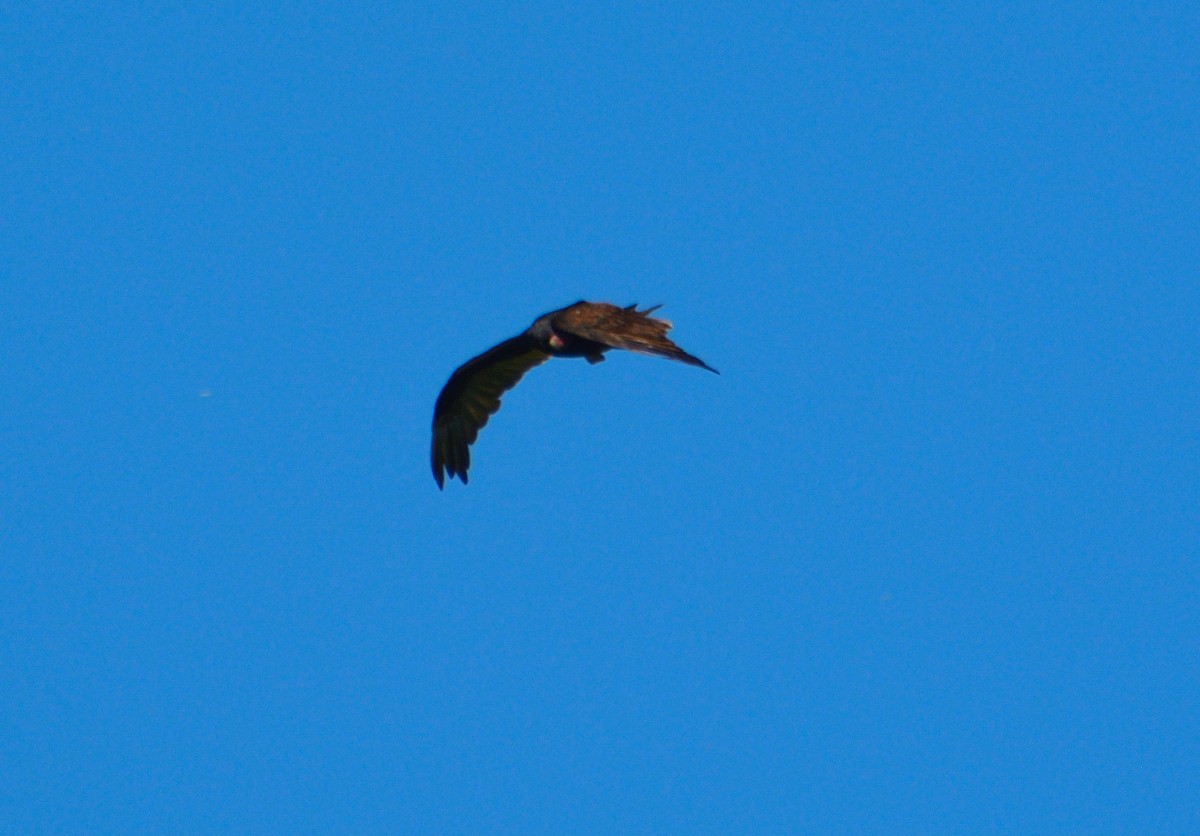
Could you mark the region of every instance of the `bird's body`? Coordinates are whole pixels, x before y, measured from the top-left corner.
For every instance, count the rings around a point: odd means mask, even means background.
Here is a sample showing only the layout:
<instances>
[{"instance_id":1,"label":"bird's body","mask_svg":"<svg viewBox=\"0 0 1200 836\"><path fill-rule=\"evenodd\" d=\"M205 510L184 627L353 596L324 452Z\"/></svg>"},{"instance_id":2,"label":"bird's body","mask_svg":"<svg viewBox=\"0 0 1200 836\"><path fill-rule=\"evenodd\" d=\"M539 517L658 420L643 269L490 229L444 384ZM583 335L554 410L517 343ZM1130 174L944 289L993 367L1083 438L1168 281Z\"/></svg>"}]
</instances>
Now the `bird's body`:
<instances>
[{"instance_id":1,"label":"bird's body","mask_svg":"<svg viewBox=\"0 0 1200 836\"><path fill-rule=\"evenodd\" d=\"M516 384L527 371L553 357L583 357L593 364L602 361L604 353L615 348L654 355L715 371L700 359L682 350L666 337L671 325L668 321L648 316L657 306L638 311L634 305L622 308L612 304L581 301L541 316L522 334L505 341L459 367L452 375L440 394L435 407L431 459L434 475L439 487L443 486L445 473L466 483L469 464L469 448L488 419L499 408L501 395Z\"/></svg>"}]
</instances>

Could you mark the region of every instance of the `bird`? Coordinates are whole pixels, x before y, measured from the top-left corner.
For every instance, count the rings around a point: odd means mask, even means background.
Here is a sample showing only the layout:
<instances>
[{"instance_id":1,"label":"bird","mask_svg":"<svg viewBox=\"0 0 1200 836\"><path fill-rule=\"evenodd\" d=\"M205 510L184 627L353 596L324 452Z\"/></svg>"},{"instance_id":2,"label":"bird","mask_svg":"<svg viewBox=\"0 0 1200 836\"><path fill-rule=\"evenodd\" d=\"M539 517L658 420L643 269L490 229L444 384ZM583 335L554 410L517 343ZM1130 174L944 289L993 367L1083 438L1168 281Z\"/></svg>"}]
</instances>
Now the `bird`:
<instances>
[{"instance_id":1,"label":"bird","mask_svg":"<svg viewBox=\"0 0 1200 836\"><path fill-rule=\"evenodd\" d=\"M591 364L600 363L609 349L622 349L678 361L719 374L716 369L678 346L665 336L673 325L667 320L650 316L661 304L638 310L636 304L623 307L608 303L581 301L538 317L526 331L499 344L461 365L453 372L436 401L432 425L431 465L438 487L443 490L445 475L467 484L471 447L483 426L499 408L501 396L516 385L528 371L553 357L583 357Z\"/></svg>"}]
</instances>

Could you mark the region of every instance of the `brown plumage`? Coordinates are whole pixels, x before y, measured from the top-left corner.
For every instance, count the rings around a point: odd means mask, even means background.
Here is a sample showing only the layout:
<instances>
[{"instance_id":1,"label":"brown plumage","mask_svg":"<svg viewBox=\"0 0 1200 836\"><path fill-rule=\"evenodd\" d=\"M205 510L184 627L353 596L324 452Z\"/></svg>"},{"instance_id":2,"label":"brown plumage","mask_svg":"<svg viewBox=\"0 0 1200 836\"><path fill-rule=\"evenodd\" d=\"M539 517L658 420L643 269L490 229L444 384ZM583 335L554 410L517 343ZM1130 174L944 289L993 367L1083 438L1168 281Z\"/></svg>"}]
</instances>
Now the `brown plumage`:
<instances>
[{"instance_id":1,"label":"brown plumage","mask_svg":"<svg viewBox=\"0 0 1200 836\"><path fill-rule=\"evenodd\" d=\"M470 461L469 448L491 415L499 409L501 395L516 385L525 373L553 356L586 358L592 364L602 361L604 352L613 349L624 349L674 360L717 372L703 361L677 347L666 335L672 323L649 316L659 305L638 311L635 304L624 308L610 304L581 301L539 317L524 333L503 342L464 364L453 373L437 399L433 421L431 464L439 488L443 488L445 473L466 483Z\"/></svg>"}]
</instances>

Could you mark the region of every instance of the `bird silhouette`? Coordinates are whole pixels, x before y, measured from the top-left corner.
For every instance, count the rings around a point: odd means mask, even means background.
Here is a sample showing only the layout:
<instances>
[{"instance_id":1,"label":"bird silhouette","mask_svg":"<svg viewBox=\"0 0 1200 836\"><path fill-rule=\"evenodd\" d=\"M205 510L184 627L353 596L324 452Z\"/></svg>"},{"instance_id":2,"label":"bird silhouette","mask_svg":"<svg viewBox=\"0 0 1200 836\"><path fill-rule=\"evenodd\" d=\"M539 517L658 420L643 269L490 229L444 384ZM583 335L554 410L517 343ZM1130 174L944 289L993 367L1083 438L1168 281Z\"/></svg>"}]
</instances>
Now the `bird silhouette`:
<instances>
[{"instance_id":1,"label":"bird silhouette","mask_svg":"<svg viewBox=\"0 0 1200 836\"><path fill-rule=\"evenodd\" d=\"M658 305L638 311L636 305L621 307L611 304L582 301L540 316L524 332L497 345L456 368L438 397L433 417L431 459L433 472L439 488L443 488L445 475L468 482L469 448L488 419L500 408L500 398L531 369L554 357L582 357L592 364L601 362L610 349L622 349L674 360L716 372L714 368L678 347L666 335L672 323L648 315L662 306Z\"/></svg>"}]
</instances>

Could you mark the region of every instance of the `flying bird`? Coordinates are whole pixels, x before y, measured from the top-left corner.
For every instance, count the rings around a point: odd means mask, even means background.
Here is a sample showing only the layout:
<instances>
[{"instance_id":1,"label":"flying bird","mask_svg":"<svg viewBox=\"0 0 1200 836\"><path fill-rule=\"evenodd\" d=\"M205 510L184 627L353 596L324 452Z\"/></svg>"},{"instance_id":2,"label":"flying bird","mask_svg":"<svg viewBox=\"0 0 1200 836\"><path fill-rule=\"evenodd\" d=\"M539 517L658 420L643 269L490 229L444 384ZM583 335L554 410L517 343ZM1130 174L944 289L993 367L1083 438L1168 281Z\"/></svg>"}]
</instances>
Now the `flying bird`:
<instances>
[{"instance_id":1,"label":"flying bird","mask_svg":"<svg viewBox=\"0 0 1200 836\"><path fill-rule=\"evenodd\" d=\"M666 335L672 323L648 315L662 306L658 305L638 311L636 304L623 308L611 304L582 301L539 317L523 333L505 341L463 364L453 373L437 399L433 418L431 460L433 472L439 488L443 488L445 475L468 482L469 450L479 431L499 408L501 395L513 387L525 373L552 357L583 357L591 364L600 363L609 349L623 349L670 359L716 372L703 361L679 348Z\"/></svg>"}]
</instances>

